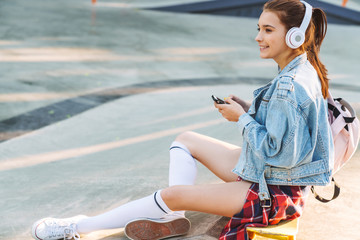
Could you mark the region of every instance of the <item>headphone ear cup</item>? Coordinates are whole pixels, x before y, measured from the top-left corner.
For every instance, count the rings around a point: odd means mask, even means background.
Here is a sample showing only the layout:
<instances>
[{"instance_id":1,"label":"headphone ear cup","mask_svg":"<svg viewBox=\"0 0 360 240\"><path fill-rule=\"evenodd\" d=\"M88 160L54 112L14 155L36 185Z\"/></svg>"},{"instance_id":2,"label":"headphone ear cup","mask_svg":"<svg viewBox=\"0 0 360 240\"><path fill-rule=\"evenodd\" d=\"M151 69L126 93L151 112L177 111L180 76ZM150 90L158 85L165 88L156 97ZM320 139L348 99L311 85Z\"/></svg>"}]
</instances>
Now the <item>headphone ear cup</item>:
<instances>
[{"instance_id":1,"label":"headphone ear cup","mask_svg":"<svg viewBox=\"0 0 360 240\"><path fill-rule=\"evenodd\" d=\"M305 39L305 35L303 31L300 28L296 27L292 27L287 33L285 38L286 42L286 43L290 48L295 49L299 47L304 43Z\"/></svg>"}]
</instances>

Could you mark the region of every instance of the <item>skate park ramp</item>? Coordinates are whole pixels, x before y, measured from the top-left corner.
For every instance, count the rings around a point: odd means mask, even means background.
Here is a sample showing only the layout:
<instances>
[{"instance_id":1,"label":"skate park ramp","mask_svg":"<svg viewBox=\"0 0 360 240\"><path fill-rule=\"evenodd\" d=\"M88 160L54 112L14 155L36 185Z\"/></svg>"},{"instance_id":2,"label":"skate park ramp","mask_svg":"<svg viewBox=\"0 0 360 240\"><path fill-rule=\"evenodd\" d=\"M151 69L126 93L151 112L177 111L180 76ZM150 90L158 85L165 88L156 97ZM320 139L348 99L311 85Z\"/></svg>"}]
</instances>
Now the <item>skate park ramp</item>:
<instances>
[{"instance_id":1,"label":"skate park ramp","mask_svg":"<svg viewBox=\"0 0 360 240\"><path fill-rule=\"evenodd\" d=\"M237 17L251 17L258 18L262 11L263 5L268 1L264 0L212 0L210 1L183 3L173 5L154 7L148 9L163 11L186 13L206 14ZM353 1L347 6L347 1L328 1L308 0L307 2L315 8L320 8L324 10L327 16L328 23L351 25L360 25L360 5L358 1Z\"/></svg>"},{"instance_id":2,"label":"skate park ramp","mask_svg":"<svg viewBox=\"0 0 360 240\"><path fill-rule=\"evenodd\" d=\"M0 67L1 71L0 116L0 213L2 220L0 239L31 239L30 229L33 222L43 217L68 217L79 214L96 215L127 202L147 195L167 186L168 162L168 148L178 133L191 130L241 146L242 138L234 123L226 122L214 108L211 99L212 93L222 98L232 93L250 101L253 90L271 80L277 73L277 66L273 61L259 59L258 45L255 41L257 22L256 18L218 16L146 10L144 9L186 2L169 0L157 1L98 1L94 5L89 1L10 0L1 2L0 11ZM317 203L310 195L300 226L298 239L338 239L340 229L345 239L358 238L351 225L360 225L359 220L352 212L360 207L357 199L360 195L358 172L360 168L358 151L354 158L335 176L342 189L341 197L328 204ZM360 81L358 77L360 27L331 24L320 55L329 70L333 95L345 97L360 112ZM192 231L179 239L215 239L227 221L219 216L190 212L186 214L192 222ZM90 234L82 239L126 239L121 229ZM217 183L221 182L199 164L198 184Z\"/></svg>"}]
</instances>

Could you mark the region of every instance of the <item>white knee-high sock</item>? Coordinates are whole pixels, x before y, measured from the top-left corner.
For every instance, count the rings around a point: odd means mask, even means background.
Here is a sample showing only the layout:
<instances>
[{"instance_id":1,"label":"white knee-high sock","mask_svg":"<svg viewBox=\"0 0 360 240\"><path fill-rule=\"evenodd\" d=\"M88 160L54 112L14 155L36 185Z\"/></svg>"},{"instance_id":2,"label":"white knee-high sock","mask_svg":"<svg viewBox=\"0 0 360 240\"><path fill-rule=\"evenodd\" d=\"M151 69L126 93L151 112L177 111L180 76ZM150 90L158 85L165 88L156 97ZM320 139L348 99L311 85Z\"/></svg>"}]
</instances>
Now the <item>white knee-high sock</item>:
<instances>
[{"instance_id":1,"label":"white knee-high sock","mask_svg":"<svg viewBox=\"0 0 360 240\"><path fill-rule=\"evenodd\" d=\"M196 178L197 174L197 170L196 161L192 156L190 152L186 146L180 142L174 141L170 148L170 155L169 178L169 186L180 185L194 185Z\"/></svg>"},{"instance_id":2,"label":"white knee-high sock","mask_svg":"<svg viewBox=\"0 0 360 240\"><path fill-rule=\"evenodd\" d=\"M169 186L180 185L194 185L196 179L197 173L197 169L196 160L195 160L186 146L180 142L174 141L170 147L170 155L169 178ZM181 217L185 217L185 211L177 211L172 214Z\"/></svg>"},{"instance_id":3,"label":"white knee-high sock","mask_svg":"<svg viewBox=\"0 0 360 240\"><path fill-rule=\"evenodd\" d=\"M128 222L137 218L161 218L167 214L172 212L165 203L162 199L160 194L161 189L153 194L144 198L127 203L119 207L97 216L87 218L80 220L77 224L77 229L78 233L87 233L99 230L119 228L123 228Z\"/></svg>"}]
</instances>

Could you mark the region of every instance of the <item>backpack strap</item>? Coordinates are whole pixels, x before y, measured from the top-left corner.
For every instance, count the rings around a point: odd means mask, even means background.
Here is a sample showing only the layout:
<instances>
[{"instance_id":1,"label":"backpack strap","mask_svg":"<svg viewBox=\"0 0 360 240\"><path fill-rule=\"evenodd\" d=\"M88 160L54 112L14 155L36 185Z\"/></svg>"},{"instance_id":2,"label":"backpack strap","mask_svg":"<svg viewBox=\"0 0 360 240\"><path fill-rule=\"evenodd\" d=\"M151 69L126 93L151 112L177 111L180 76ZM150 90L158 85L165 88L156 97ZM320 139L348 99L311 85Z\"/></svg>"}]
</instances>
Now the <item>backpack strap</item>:
<instances>
[{"instance_id":1,"label":"backpack strap","mask_svg":"<svg viewBox=\"0 0 360 240\"><path fill-rule=\"evenodd\" d=\"M322 197L315 192L314 186L311 186L311 190L314 195L315 198L321 202L326 203L331 201L335 199L339 196L340 192L340 188L338 184L336 183L334 178L333 177L331 181L334 183L334 191L333 195L331 199L326 199Z\"/></svg>"},{"instance_id":2,"label":"backpack strap","mask_svg":"<svg viewBox=\"0 0 360 240\"><path fill-rule=\"evenodd\" d=\"M356 117L356 113L349 103L343 99L341 98L335 98L332 100L337 101L341 104L341 107L344 112L346 108L347 109L348 109L351 115L351 117L347 117L343 116L343 118L346 124L352 123L355 119ZM341 116L341 113L338 108L330 103L328 103L328 109L332 111L333 113L333 115L336 119L340 114ZM344 129L345 128L348 132L348 125L345 125Z\"/></svg>"}]
</instances>

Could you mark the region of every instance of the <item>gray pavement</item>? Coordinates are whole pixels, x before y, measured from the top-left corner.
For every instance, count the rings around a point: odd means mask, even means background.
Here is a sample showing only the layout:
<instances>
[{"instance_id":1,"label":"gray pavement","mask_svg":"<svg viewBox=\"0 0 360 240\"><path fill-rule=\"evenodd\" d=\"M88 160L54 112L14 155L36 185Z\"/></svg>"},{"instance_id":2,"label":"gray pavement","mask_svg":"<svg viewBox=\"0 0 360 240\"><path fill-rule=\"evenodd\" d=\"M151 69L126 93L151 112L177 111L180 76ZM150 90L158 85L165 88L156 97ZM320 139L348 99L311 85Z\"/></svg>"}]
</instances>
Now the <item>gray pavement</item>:
<instances>
[{"instance_id":1,"label":"gray pavement","mask_svg":"<svg viewBox=\"0 0 360 240\"><path fill-rule=\"evenodd\" d=\"M225 122L212 107L211 93L222 97L232 93L251 100L252 90L269 80L276 75L276 65L270 60L261 60L258 56L258 48L255 40L257 19L165 13L141 10L141 7L157 6L181 1L99 1L94 7L90 1L7 0L0 3L0 69L2 76L0 83L0 125L2 129L0 149L0 214L2 218L0 229L0 239L30 239L30 226L36 220L45 216L67 217L78 214L94 215L167 186L168 148L177 133L187 130L192 130L240 145L242 140L234 124ZM358 78L360 27L329 25L328 34L321 53L322 59L327 66L332 80L333 95L346 97L360 111L360 82ZM198 239L215 239L223 224L217 223L220 217L192 212L188 215L193 225L192 232L185 238ZM121 230L91 234L84 239L125 239ZM219 182L204 167L200 166L198 183ZM309 233L300 229L301 239L308 239ZM360 196L360 192L355 190L354 196Z\"/></svg>"}]
</instances>

